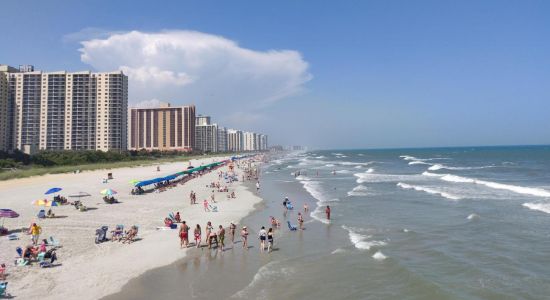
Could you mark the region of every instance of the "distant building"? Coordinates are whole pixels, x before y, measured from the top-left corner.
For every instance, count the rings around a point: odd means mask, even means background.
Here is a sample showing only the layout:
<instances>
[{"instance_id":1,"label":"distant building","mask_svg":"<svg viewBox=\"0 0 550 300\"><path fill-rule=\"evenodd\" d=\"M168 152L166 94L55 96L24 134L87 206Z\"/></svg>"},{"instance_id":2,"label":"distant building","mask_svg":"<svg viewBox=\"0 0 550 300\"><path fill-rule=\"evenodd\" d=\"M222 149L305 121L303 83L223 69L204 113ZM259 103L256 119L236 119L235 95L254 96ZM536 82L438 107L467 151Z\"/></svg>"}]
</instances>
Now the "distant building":
<instances>
[{"instance_id":1,"label":"distant building","mask_svg":"<svg viewBox=\"0 0 550 300\"><path fill-rule=\"evenodd\" d=\"M227 139L228 151L236 152L243 151L244 149L244 138L243 133L241 130L229 129L227 132Z\"/></svg>"},{"instance_id":2,"label":"distant building","mask_svg":"<svg viewBox=\"0 0 550 300\"><path fill-rule=\"evenodd\" d=\"M202 126L205 125L210 125L211 123L211 118L210 116L206 116L200 115L196 117L196 125Z\"/></svg>"},{"instance_id":3,"label":"distant building","mask_svg":"<svg viewBox=\"0 0 550 300\"><path fill-rule=\"evenodd\" d=\"M8 135L8 86L7 73L0 71L0 150L7 150L8 145L7 141Z\"/></svg>"},{"instance_id":4,"label":"distant building","mask_svg":"<svg viewBox=\"0 0 550 300\"><path fill-rule=\"evenodd\" d=\"M260 134L259 141L259 150L262 151L267 151L269 149L268 146L268 136L264 134Z\"/></svg>"},{"instance_id":5,"label":"distant building","mask_svg":"<svg viewBox=\"0 0 550 300\"><path fill-rule=\"evenodd\" d=\"M222 127L220 126L218 127L217 136L217 151L215 152L227 152L228 150L228 143L227 139L228 135L228 131L226 127Z\"/></svg>"},{"instance_id":6,"label":"distant building","mask_svg":"<svg viewBox=\"0 0 550 300\"><path fill-rule=\"evenodd\" d=\"M131 108L129 112L129 135L128 142L130 150L138 150L142 149L149 150L161 150L192 151L195 143L195 105L172 107L167 103L158 108Z\"/></svg>"},{"instance_id":7,"label":"distant building","mask_svg":"<svg viewBox=\"0 0 550 300\"><path fill-rule=\"evenodd\" d=\"M243 136L244 138L244 146L243 150L246 151L256 151L257 149L257 143L256 138L257 140L257 134L252 132L244 132Z\"/></svg>"},{"instance_id":8,"label":"distant building","mask_svg":"<svg viewBox=\"0 0 550 300\"><path fill-rule=\"evenodd\" d=\"M89 71L71 73L66 71L54 72L35 71L33 66L20 66L22 71L2 65L2 69L7 69L8 91L8 105L7 148L33 152L37 150L127 150L127 120L128 78L121 71L101 73L93 73Z\"/></svg>"}]
</instances>

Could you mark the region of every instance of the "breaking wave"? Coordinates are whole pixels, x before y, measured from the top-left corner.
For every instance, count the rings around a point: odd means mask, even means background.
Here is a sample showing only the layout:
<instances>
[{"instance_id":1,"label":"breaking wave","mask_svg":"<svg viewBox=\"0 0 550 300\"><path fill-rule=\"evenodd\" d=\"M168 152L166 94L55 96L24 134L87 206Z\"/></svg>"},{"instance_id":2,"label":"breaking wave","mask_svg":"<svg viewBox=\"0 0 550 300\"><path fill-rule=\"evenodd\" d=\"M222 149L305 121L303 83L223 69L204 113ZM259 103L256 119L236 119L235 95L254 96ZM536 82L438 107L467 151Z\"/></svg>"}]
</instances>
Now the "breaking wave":
<instances>
[{"instance_id":1,"label":"breaking wave","mask_svg":"<svg viewBox=\"0 0 550 300\"><path fill-rule=\"evenodd\" d=\"M462 199L461 197L431 188L419 186L411 185L404 183L400 182L396 185L404 189L413 189L417 191L422 191L430 194L434 194L439 195L445 198L453 200L458 200Z\"/></svg>"}]
</instances>

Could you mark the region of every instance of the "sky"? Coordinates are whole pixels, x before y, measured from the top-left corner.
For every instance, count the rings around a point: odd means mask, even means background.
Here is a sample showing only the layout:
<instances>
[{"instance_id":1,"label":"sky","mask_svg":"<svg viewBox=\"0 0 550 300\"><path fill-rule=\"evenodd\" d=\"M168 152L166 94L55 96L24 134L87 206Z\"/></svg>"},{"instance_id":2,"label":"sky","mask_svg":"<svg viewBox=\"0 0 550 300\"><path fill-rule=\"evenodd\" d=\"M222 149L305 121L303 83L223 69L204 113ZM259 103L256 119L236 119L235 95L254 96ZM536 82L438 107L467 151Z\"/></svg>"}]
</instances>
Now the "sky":
<instances>
[{"instance_id":1,"label":"sky","mask_svg":"<svg viewBox=\"0 0 550 300\"><path fill-rule=\"evenodd\" d=\"M0 2L0 39L0 64L31 64L43 71L104 71L123 70L129 77L129 101L132 106L154 106L161 102L169 102L173 105L196 104L198 113L212 116L213 121L223 126L269 134L270 144L296 144L325 149L550 144L550 1L421 1L350 1L300 1L290 0L268 1L99 1L20 0Z\"/></svg>"}]
</instances>

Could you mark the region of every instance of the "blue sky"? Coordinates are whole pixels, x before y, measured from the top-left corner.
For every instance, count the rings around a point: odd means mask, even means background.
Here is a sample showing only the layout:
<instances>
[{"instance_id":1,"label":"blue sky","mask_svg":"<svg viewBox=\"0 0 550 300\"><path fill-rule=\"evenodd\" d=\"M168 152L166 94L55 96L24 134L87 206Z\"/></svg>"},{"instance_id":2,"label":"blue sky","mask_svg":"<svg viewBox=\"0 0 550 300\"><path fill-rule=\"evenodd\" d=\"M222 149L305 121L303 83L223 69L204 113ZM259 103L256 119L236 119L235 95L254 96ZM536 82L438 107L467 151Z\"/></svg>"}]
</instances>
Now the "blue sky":
<instances>
[{"instance_id":1,"label":"blue sky","mask_svg":"<svg viewBox=\"0 0 550 300\"><path fill-rule=\"evenodd\" d=\"M550 5L549 1L275 1L9 1L3 1L0 22L4 43L0 50L0 64L32 64L45 71L126 68L133 78L157 72L159 80L170 79L173 86L148 84L130 79L130 102L136 104L154 100L196 104L199 112L209 114L222 125L269 133L272 143L303 144L324 148L403 147L522 144L550 144ZM157 45L153 54L141 57L148 43ZM188 46L203 43L208 47L189 50ZM81 41L102 40L82 47ZM82 59L81 53L87 54L89 59ZM106 55L113 50L119 55Z\"/></svg>"}]
</instances>

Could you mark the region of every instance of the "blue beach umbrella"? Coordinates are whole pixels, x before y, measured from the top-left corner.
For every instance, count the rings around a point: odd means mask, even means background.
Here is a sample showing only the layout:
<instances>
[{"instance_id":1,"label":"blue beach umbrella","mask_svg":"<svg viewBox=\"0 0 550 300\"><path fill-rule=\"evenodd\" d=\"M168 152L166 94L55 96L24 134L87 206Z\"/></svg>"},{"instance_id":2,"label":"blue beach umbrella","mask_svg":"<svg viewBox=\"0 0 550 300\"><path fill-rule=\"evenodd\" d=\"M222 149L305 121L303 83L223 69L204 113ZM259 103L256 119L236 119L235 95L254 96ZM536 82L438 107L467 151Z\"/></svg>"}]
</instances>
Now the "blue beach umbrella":
<instances>
[{"instance_id":1,"label":"blue beach umbrella","mask_svg":"<svg viewBox=\"0 0 550 300\"><path fill-rule=\"evenodd\" d=\"M62 190L62 188L54 187L55 188L51 188L44 194L46 195L56 193Z\"/></svg>"}]
</instances>

